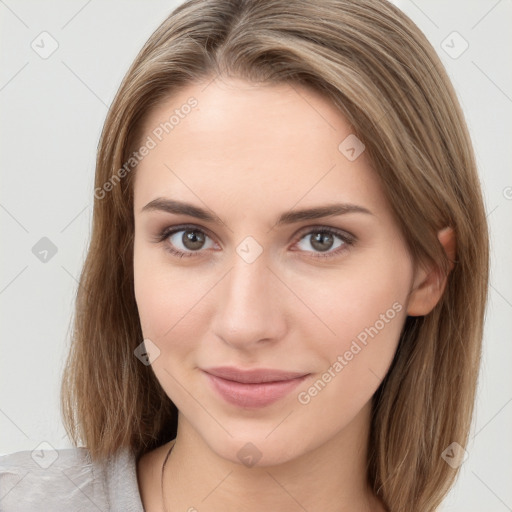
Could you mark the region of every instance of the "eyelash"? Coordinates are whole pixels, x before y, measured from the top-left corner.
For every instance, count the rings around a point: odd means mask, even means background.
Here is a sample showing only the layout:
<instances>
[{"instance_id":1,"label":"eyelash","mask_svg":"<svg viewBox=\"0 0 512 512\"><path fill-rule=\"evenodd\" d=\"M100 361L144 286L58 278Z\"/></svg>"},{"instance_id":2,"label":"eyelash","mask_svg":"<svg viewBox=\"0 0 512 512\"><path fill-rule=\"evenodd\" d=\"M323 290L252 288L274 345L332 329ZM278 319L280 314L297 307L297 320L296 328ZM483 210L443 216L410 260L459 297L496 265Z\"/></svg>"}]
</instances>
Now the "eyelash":
<instances>
[{"instance_id":1,"label":"eyelash","mask_svg":"<svg viewBox=\"0 0 512 512\"><path fill-rule=\"evenodd\" d=\"M309 235L316 234L326 234L335 236L341 239L343 244L335 250L331 252L322 253L320 252L316 253L311 251L305 251L313 254L312 258L329 258L337 256L346 250L355 243L356 239L353 235L347 233L336 229L323 226L309 228L309 231L303 232L296 243L300 242L304 238ZM195 231L200 232L211 239L207 232L193 225L180 225L182 226L167 227L158 234L155 240L156 244L164 242L172 235L181 231ZM176 249L169 244L165 244L165 250L175 256L180 258L185 257L193 257L200 254L203 250L184 252Z\"/></svg>"}]
</instances>

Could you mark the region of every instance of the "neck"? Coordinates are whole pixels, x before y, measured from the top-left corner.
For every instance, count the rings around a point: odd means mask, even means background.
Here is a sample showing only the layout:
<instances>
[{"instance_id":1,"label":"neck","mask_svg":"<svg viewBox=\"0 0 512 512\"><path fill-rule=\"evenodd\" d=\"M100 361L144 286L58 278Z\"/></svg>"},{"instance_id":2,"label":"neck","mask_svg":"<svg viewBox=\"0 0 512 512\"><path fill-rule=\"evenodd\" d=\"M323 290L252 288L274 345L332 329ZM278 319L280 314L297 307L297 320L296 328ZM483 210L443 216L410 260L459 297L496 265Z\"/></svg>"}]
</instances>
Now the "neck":
<instances>
[{"instance_id":1,"label":"neck","mask_svg":"<svg viewBox=\"0 0 512 512\"><path fill-rule=\"evenodd\" d=\"M366 476L367 447L371 406L367 405L349 426L318 447L300 454L295 458L276 465L247 467L218 456L182 415L179 419L178 432L172 452L167 461L163 482L166 510L222 510L226 512L244 510L248 512L266 510L294 511L299 510L321 510L325 512L357 511L375 512L384 510L369 488Z\"/></svg>"}]
</instances>

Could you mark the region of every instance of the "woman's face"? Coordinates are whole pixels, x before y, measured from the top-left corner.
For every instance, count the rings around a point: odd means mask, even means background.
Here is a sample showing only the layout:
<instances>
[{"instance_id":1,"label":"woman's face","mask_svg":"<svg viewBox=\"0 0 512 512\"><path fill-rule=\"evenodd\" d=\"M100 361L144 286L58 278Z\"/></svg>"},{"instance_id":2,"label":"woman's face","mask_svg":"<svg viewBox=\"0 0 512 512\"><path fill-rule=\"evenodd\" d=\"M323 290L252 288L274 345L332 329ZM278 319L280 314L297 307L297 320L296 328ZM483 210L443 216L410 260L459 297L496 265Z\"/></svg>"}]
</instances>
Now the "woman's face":
<instances>
[{"instance_id":1,"label":"woman's face","mask_svg":"<svg viewBox=\"0 0 512 512\"><path fill-rule=\"evenodd\" d=\"M218 81L188 86L151 112L145 123L144 144L134 186L135 244L134 249L135 292L143 332L155 374L165 391L180 411L180 425L188 424L218 455L238 463L248 455L263 465L285 462L337 438L368 419L370 400L386 373L393 358L416 278L407 248L362 146L341 114L323 96L294 85L255 86L240 80ZM331 207L335 214L319 211Z\"/></svg>"}]
</instances>

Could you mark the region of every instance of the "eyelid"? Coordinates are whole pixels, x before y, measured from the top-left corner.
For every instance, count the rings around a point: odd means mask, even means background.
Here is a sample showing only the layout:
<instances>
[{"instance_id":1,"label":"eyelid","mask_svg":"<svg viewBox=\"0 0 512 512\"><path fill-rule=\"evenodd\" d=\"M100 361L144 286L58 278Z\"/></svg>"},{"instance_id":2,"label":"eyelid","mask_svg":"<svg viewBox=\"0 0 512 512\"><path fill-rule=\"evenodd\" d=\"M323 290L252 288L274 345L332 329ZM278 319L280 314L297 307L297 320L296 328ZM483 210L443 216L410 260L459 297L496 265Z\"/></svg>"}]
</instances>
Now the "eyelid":
<instances>
[{"instance_id":1,"label":"eyelid","mask_svg":"<svg viewBox=\"0 0 512 512\"><path fill-rule=\"evenodd\" d=\"M189 224L183 224L181 225L177 225L169 226L160 231L153 239L153 243L163 243L171 236L181 231L198 231L204 234L216 244L215 238L210 234L209 230L200 226ZM205 250L193 251L184 251L177 249L166 243L164 247L166 251L179 258L188 257L200 257L206 252Z\"/></svg>"},{"instance_id":2,"label":"eyelid","mask_svg":"<svg viewBox=\"0 0 512 512\"><path fill-rule=\"evenodd\" d=\"M314 230L322 231L329 230L341 237L342 237L355 242L358 238L351 233L343 229L321 224L310 225L302 227L294 236L294 238L308 234ZM214 241L216 237L212 235L209 229L195 224L179 224L177 225L169 226L161 230L155 238L160 242L160 238L166 238L177 231L186 230L196 230L202 232L207 235Z\"/></svg>"},{"instance_id":3,"label":"eyelid","mask_svg":"<svg viewBox=\"0 0 512 512\"><path fill-rule=\"evenodd\" d=\"M348 243L354 243L357 239L353 234L345 230L326 225L320 225L316 225L308 226L301 228L296 236L298 236L300 240L303 236L311 233L316 230L319 232L330 232L338 236Z\"/></svg>"},{"instance_id":4,"label":"eyelid","mask_svg":"<svg viewBox=\"0 0 512 512\"><path fill-rule=\"evenodd\" d=\"M320 232L332 234L340 238L343 242L343 246L333 251L326 251L325 253L312 251L304 251L293 249L291 250L295 252L303 252L312 254L314 258L324 258L334 257L345 250L357 241L357 236L342 229L326 225L314 224L316 225L305 226L300 229L294 236L295 241L293 246L300 242L305 236ZM216 243L215 238L208 229L198 225L192 224L181 224L166 227L156 236L154 242L159 243L163 242L172 235L177 232L189 230L198 231L203 233ZM185 252L178 249L167 247L168 251L176 255L187 256L201 256L206 250L190 251Z\"/></svg>"},{"instance_id":5,"label":"eyelid","mask_svg":"<svg viewBox=\"0 0 512 512\"><path fill-rule=\"evenodd\" d=\"M201 226L196 225L192 224L180 224L166 227L157 234L155 238L155 242L159 242L164 240L176 232L189 230L198 231L203 233L209 237L210 239L215 240L215 238L208 229Z\"/></svg>"}]
</instances>

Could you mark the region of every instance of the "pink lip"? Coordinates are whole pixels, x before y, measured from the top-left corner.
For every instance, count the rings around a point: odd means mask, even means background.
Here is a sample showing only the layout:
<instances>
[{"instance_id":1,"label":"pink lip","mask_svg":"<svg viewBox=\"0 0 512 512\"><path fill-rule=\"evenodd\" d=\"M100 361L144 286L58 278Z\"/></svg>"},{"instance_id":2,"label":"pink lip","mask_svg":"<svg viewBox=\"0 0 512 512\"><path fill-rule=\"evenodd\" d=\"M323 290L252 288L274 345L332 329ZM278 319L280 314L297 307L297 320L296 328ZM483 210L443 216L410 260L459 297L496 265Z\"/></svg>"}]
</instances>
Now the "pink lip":
<instances>
[{"instance_id":1,"label":"pink lip","mask_svg":"<svg viewBox=\"0 0 512 512\"><path fill-rule=\"evenodd\" d=\"M231 367L217 367L203 370L214 390L222 396L227 402L240 407L254 408L267 406L279 400L289 393L310 374L268 369L260 369L244 370Z\"/></svg>"}]
</instances>

